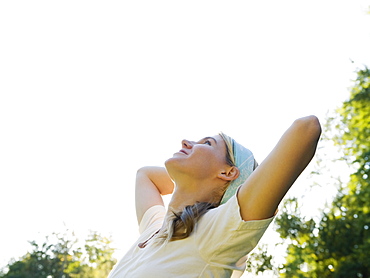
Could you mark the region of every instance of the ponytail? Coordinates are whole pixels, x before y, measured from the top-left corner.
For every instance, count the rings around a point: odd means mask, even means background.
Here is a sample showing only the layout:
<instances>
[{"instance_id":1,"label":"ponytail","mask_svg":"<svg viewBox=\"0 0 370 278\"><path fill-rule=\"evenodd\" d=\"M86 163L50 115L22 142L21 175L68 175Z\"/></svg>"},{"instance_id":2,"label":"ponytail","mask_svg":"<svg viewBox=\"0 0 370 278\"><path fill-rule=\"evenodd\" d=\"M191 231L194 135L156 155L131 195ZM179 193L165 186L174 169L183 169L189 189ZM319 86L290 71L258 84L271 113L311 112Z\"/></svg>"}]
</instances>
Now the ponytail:
<instances>
[{"instance_id":1,"label":"ponytail","mask_svg":"<svg viewBox=\"0 0 370 278\"><path fill-rule=\"evenodd\" d=\"M166 230L158 235L157 241L162 242L167 242L171 241L180 240L189 237L193 230L196 224L202 216L210 210L218 206L218 204L203 202L198 202L193 205L189 205L184 208L181 212L177 213L173 212L172 219L169 219L168 224Z\"/></svg>"}]
</instances>

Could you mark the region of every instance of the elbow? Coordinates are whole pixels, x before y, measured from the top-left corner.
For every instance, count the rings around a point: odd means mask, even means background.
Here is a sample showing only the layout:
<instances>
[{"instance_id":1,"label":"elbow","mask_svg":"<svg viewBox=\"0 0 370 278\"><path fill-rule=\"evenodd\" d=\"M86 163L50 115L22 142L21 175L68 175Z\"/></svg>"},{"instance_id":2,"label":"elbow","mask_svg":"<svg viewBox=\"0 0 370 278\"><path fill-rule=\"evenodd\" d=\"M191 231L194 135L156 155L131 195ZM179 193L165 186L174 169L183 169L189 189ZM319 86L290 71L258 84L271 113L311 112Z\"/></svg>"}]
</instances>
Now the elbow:
<instances>
[{"instance_id":1,"label":"elbow","mask_svg":"<svg viewBox=\"0 0 370 278\"><path fill-rule=\"evenodd\" d=\"M137 176L144 175L148 175L149 169L149 167L148 166L144 166L144 167L139 168L136 173Z\"/></svg>"},{"instance_id":2,"label":"elbow","mask_svg":"<svg viewBox=\"0 0 370 278\"><path fill-rule=\"evenodd\" d=\"M313 115L309 115L311 116L307 116L308 126L308 130L313 133L313 135L317 137L318 139L321 135L322 130L321 125L319 119L315 116Z\"/></svg>"},{"instance_id":3,"label":"elbow","mask_svg":"<svg viewBox=\"0 0 370 278\"><path fill-rule=\"evenodd\" d=\"M321 125L319 120L316 116L312 115L297 119L294 124L298 126L298 127L305 135L310 137L313 140L317 142L319 139L321 135L322 130Z\"/></svg>"}]
</instances>

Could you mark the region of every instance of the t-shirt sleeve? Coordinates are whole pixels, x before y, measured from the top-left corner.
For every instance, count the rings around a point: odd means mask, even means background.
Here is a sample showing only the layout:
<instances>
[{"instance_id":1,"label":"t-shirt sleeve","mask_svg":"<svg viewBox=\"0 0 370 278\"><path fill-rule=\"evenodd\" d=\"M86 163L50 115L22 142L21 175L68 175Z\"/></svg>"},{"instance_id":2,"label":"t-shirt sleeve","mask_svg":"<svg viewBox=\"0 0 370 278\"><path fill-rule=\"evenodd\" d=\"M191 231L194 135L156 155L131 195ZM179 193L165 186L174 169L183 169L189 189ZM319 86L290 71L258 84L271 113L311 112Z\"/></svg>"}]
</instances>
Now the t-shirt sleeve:
<instances>
[{"instance_id":1,"label":"t-shirt sleeve","mask_svg":"<svg viewBox=\"0 0 370 278\"><path fill-rule=\"evenodd\" d=\"M241 218L240 209L236 195L234 195L227 203L209 211L202 217L197 226L198 240L199 251L202 257L211 264L229 265L236 265L240 259L252 251L259 241L274 217L262 220L245 221Z\"/></svg>"},{"instance_id":2,"label":"t-shirt sleeve","mask_svg":"<svg viewBox=\"0 0 370 278\"><path fill-rule=\"evenodd\" d=\"M155 226L160 228L162 226L164 217L166 212L165 207L160 205L157 205L150 207L144 214L142 219L139 225L139 233L141 234L146 230L151 227Z\"/></svg>"}]
</instances>

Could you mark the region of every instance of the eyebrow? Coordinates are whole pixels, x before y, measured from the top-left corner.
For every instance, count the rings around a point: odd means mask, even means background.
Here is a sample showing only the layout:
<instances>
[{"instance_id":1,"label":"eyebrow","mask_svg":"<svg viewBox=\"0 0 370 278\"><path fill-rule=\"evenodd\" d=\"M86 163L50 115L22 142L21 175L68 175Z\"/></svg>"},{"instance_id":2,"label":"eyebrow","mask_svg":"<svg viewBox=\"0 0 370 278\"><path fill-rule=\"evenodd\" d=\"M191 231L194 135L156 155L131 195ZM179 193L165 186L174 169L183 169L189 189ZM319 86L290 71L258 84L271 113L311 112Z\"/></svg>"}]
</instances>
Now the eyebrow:
<instances>
[{"instance_id":1,"label":"eyebrow","mask_svg":"<svg viewBox=\"0 0 370 278\"><path fill-rule=\"evenodd\" d=\"M217 146L217 140L215 138L211 137L205 137L201 140L205 140L210 139L214 140L214 141L216 144Z\"/></svg>"}]
</instances>

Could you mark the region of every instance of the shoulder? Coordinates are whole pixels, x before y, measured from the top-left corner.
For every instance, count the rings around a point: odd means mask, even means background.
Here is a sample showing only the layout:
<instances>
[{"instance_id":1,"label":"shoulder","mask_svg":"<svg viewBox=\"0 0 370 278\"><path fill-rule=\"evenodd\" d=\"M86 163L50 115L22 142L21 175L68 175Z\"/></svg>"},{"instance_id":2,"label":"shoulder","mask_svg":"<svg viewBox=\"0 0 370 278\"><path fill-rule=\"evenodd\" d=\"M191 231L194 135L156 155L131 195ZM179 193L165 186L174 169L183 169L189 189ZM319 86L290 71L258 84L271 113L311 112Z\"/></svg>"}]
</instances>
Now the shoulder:
<instances>
[{"instance_id":1,"label":"shoulder","mask_svg":"<svg viewBox=\"0 0 370 278\"><path fill-rule=\"evenodd\" d=\"M234 263L244 256L251 252L255 247L275 217L271 217L267 219L259 220L245 221L241 218L239 205L236 196L234 195L224 204L206 213L200 220L197 225L196 232L196 239L199 250L203 258L208 258L207 260L211 263Z\"/></svg>"},{"instance_id":2,"label":"shoulder","mask_svg":"<svg viewBox=\"0 0 370 278\"><path fill-rule=\"evenodd\" d=\"M141 235L145 230L146 230L152 227L155 229L159 228L162 226L166 211L165 207L161 205L155 205L146 210L139 224L139 231Z\"/></svg>"},{"instance_id":3,"label":"shoulder","mask_svg":"<svg viewBox=\"0 0 370 278\"><path fill-rule=\"evenodd\" d=\"M217 224L220 229L225 231L228 230L232 231L252 229L264 229L268 227L273 220L275 216L264 219L248 221L244 221L241 216L240 205L237 196L233 195L226 203L216 208L211 210L203 216L201 223L204 225L210 225L210 223Z\"/></svg>"}]
</instances>

